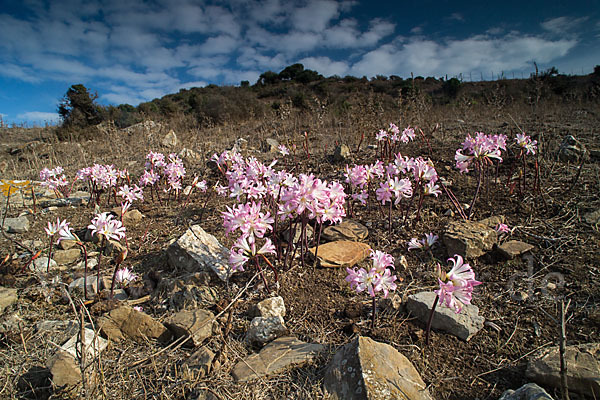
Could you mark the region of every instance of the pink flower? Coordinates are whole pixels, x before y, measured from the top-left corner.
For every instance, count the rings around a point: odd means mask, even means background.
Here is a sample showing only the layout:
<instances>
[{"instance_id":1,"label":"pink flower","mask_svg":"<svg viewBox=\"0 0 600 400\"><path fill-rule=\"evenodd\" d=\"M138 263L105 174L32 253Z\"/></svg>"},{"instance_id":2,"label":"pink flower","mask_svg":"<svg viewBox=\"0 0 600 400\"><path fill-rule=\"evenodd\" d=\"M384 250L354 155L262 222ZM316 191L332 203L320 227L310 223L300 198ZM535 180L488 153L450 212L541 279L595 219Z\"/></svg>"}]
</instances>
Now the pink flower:
<instances>
[{"instance_id":1,"label":"pink flower","mask_svg":"<svg viewBox=\"0 0 600 400\"><path fill-rule=\"evenodd\" d=\"M398 279L388 268L394 268L394 258L389 254L379 251L371 251L372 267L368 272L363 268L355 269L346 268L348 275L345 279L358 294L366 290L371 297L375 297L376 293L380 291L384 292L384 298L388 297L389 291L395 290L398 286L393 282Z\"/></svg>"},{"instance_id":2,"label":"pink flower","mask_svg":"<svg viewBox=\"0 0 600 400\"><path fill-rule=\"evenodd\" d=\"M134 281L138 278L137 275L133 274L127 267L120 269L116 272L115 278L116 282L119 282L123 288L124 287L126 286L130 283Z\"/></svg>"},{"instance_id":3,"label":"pink flower","mask_svg":"<svg viewBox=\"0 0 600 400\"><path fill-rule=\"evenodd\" d=\"M465 304L470 304L472 297L473 287L481 284L481 282L475 280L475 275L469 264L464 263L463 259L460 255L456 255L452 258L448 259L452 266L451 270L447 273L443 273L438 265L438 269L439 279L438 277L439 289L434 292L439 296L440 304L455 309L456 314L460 312Z\"/></svg>"},{"instance_id":4,"label":"pink flower","mask_svg":"<svg viewBox=\"0 0 600 400\"><path fill-rule=\"evenodd\" d=\"M510 229L509 229L508 225L507 225L503 223L499 223L495 228L495 230L499 233L510 233Z\"/></svg>"},{"instance_id":5,"label":"pink flower","mask_svg":"<svg viewBox=\"0 0 600 400\"><path fill-rule=\"evenodd\" d=\"M62 230L68 228L69 223L65 220L61 222L58 217L57 220L56 224L52 224L51 222L48 222L48 227L44 228L46 232L47 235L52 237L58 233Z\"/></svg>"},{"instance_id":6,"label":"pink flower","mask_svg":"<svg viewBox=\"0 0 600 400\"><path fill-rule=\"evenodd\" d=\"M285 156L289 155L289 151L285 145L279 145L278 148L279 153L283 156Z\"/></svg>"},{"instance_id":7,"label":"pink flower","mask_svg":"<svg viewBox=\"0 0 600 400\"><path fill-rule=\"evenodd\" d=\"M122 225L121 221L114 219L114 215L107 212L103 212L105 213L97 214L88 227L91 231L92 235L97 233L101 235L108 240L113 239L119 241L125 236L125 232L126 228Z\"/></svg>"},{"instance_id":8,"label":"pink flower","mask_svg":"<svg viewBox=\"0 0 600 400\"><path fill-rule=\"evenodd\" d=\"M428 249L432 248L437 241L439 237L433 233L427 233L423 239L419 240L416 238L412 238L408 244L408 250L421 249Z\"/></svg>"}]
</instances>

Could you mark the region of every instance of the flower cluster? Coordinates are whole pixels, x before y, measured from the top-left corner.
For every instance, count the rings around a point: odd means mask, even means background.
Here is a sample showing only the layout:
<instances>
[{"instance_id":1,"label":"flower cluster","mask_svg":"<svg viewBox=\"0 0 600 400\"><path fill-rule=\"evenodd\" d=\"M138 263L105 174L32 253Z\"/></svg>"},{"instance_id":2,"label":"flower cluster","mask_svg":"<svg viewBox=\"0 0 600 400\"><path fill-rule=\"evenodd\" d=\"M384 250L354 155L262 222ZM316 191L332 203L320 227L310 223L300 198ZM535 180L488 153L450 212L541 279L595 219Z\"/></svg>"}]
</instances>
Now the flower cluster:
<instances>
[{"instance_id":1,"label":"flower cluster","mask_svg":"<svg viewBox=\"0 0 600 400\"><path fill-rule=\"evenodd\" d=\"M400 129L394 123L390 123L388 128L385 130L381 129L376 133L375 137L378 142L381 149L380 154L382 158L391 158L391 156L396 150L397 145L401 142L406 144L407 143L415 138L415 133L413 128L409 127L405 128L400 134Z\"/></svg>"},{"instance_id":2,"label":"flower cluster","mask_svg":"<svg viewBox=\"0 0 600 400\"><path fill-rule=\"evenodd\" d=\"M125 184L119 188L117 195L122 196L123 202L128 203L132 203L137 200L143 201L143 191L138 185L134 184L130 187L129 185Z\"/></svg>"},{"instance_id":3,"label":"flower cluster","mask_svg":"<svg viewBox=\"0 0 600 400\"><path fill-rule=\"evenodd\" d=\"M91 235L99 234L103 236L107 240L113 239L119 241L125 237L125 233L126 229L119 220L115 219L113 214L106 212L96 215L92 220L90 225L88 225L88 229L91 229Z\"/></svg>"},{"instance_id":4,"label":"flower cluster","mask_svg":"<svg viewBox=\"0 0 600 400\"><path fill-rule=\"evenodd\" d=\"M363 268L357 269L356 267L352 269L346 268L348 275L345 279L358 294L366 290L371 297L375 297L377 292L382 291L386 299L390 291L394 291L397 287L396 283L397 277L391 273L389 268L394 269L394 258L389 254L378 250L371 252L372 267L368 271Z\"/></svg>"},{"instance_id":5,"label":"flower cluster","mask_svg":"<svg viewBox=\"0 0 600 400\"><path fill-rule=\"evenodd\" d=\"M506 136L501 134L499 135L487 135L481 132L476 132L474 139L469 133L462 144L462 149L456 150L455 159L457 168L463 173L468 172L471 163L491 162L492 158L497 160L502 163L501 150L506 150Z\"/></svg>"},{"instance_id":6,"label":"flower cluster","mask_svg":"<svg viewBox=\"0 0 600 400\"><path fill-rule=\"evenodd\" d=\"M532 140L530 136L523 134L517 134L515 140L515 141L520 148L526 151L526 154L530 154L535 155L535 153L537 149L537 142L536 140Z\"/></svg>"},{"instance_id":7,"label":"flower cluster","mask_svg":"<svg viewBox=\"0 0 600 400\"><path fill-rule=\"evenodd\" d=\"M501 223L499 223L494 229L499 233L510 233L511 231L507 224Z\"/></svg>"},{"instance_id":8,"label":"flower cluster","mask_svg":"<svg viewBox=\"0 0 600 400\"><path fill-rule=\"evenodd\" d=\"M455 255L454 258L447 259L451 264L451 270L447 273L442 272L441 268L438 263L438 275L439 289L435 291L441 304L454 309L456 313L460 312L465 304L471 304L473 288L482 283L474 279L475 275L469 264L463 262L463 258L459 255Z\"/></svg>"},{"instance_id":9,"label":"flower cluster","mask_svg":"<svg viewBox=\"0 0 600 400\"><path fill-rule=\"evenodd\" d=\"M116 272L115 277L115 281L119 283L122 287L126 287L127 286L132 282L138 279L138 276L136 275L126 267L121 269L120 269Z\"/></svg>"},{"instance_id":10,"label":"flower cluster","mask_svg":"<svg viewBox=\"0 0 600 400\"><path fill-rule=\"evenodd\" d=\"M408 250L412 250L419 249L427 250L432 248L439 238L438 236L433 233L427 233L423 239L419 240L417 238L413 238L409 241L408 246Z\"/></svg>"},{"instance_id":11,"label":"flower cluster","mask_svg":"<svg viewBox=\"0 0 600 400\"><path fill-rule=\"evenodd\" d=\"M69 182L67 181L66 177L63 173L63 168L59 166L55 167L57 168L51 169L45 168L41 170L39 174L42 186L54 191L60 191L63 195L67 194Z\"/></svg>"}]
</instances>

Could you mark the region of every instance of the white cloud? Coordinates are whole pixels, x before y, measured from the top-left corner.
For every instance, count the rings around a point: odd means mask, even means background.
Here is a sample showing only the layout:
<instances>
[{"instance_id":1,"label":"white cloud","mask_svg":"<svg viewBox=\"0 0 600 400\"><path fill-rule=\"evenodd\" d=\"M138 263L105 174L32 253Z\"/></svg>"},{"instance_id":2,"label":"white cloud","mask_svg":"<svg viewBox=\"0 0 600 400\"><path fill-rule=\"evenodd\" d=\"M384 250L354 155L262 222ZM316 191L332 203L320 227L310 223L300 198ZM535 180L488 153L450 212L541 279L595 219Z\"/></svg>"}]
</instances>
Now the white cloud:
<instances>
[{"instance_id":1,"label":"white cloud","mask_svg":"<svg viewBox=\"0 0 600 400\"><path fill-rule=\"evenodd\" d=\"M0 64L0 75L5 77L18 79L26 82L35 83L40 81L40 78L36 76L35 72L28 68L12 64Z\"/></svg>"},{"instance_id":2,"label":"white cloud","mask_svg":"<svg viewBox=\"0 0 600 400\"><path fill-rule=\"evenodd\" d=\"M448 19L462 22L465 20L463 15L461 13L455 12L456 13L452 13L448 18Z\"/></svg>"},{"instance_id":3,"label":"white cloud","mask_svg":"<svg viewBox=\"0 0 600 400\"><path fill-rule=\"evenodd\" d=\"M581 24L585 23L588 19L588 17L575 18L567 17L563 16L547 20L541 23L541 27L546 30L553 33L558 34L562 34L566 33L571 32L578 29Z\"/></svg>"},{"instance_id":4,"label":"white cloud","mask_svg":"<svg viewBox=\"0 0 600 400\"><path fill-rule=\"evenodd\" d=\"M338 2L330 0L312 0L304 7L294 10L291 19L292 25L298 30L304 32L321 32L329 25L330 21L337 18L340 13L340 5Z\"/></svg>"},{"instance_id":5,"label":"white cloud","mask_svg":"<svg viewBox=\"0 0 600 400\"><path fill-rule=\"evenodd\" d=\"M347 63L342 61L333 61L327 57L308 57L300 60L299 62L303 64L305 68L315 70L325 76L334 76L332 75L345 76L349 71L349 67Z\"/></svg>"},{"instance_id":6,"label":"white cloud","mask_svg":"<svg viewBox=\"0 0 600 400\"><path fill-rule=\"evenodd\" d=\"M54 124L59 122L60 118L58 114L54 113L34 111L26 112L17 115L17 119L23 120L30 123L39 124L47 123Z\"/></svg>"}]
</instances>

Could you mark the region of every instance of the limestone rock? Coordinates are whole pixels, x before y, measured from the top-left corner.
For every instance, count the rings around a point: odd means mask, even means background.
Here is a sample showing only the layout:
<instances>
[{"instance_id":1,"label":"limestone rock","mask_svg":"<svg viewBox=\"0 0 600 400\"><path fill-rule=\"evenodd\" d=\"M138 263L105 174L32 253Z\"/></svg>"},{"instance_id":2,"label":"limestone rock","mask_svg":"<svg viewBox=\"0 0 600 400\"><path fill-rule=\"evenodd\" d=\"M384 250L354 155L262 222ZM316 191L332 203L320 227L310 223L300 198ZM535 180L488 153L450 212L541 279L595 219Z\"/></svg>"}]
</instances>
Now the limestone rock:
<instances>
[{"instance_id":1,"label":"limestone rock","mask_svg":"<svg viewBox=\"0 0 600 400\"><path fill-rule=\"evenodd\" d=\"M57 264L64 265L70 264L76 261L80 257L81 253L80 248L72 248L68 250L58 250L54 251L52 255L54 260Z\"/></svg>"},{"instance_id":2,"label":"limestone rock","mask_svg":"<svg viewBox=\"0 0 600 400\"><path fill-rule=\"evenodd\" d=\"M503 393L499 400L554 400L544 389L537 385L533 383L529 383L520 387L519 389L515 390L508 390Z\"/></svg>"},{"instance_id":3,"label":"limestone rock","mask_svg":"<svg viewBox=\"0 0 600 400\"><path fill-rule=\"evenodd\" d=\"M365 259L370 253L370 247L366 244L358 242L348 241L336 241L323 244L319 246L317 255L319 262L322 267L351 267ZM314 258L315 252L315 247L309 249L309 251Z\"/></svg>"},{"instance_id":4,"label":"limestone rock","mask_svg":"<svg viewBox=\"0 0 600 400\"><path fill-rule=\"evenodd\" d=\"M467 341L479 331L483 328L485 319L478 315L479 308L472 304L464 306L460 313L455 313L454 309L438 305L435 311L432 322L432 329L442 330L451 334L463 340ZM421 292L408 297L407 305L407 309L422 322L426 325L436 295L432 292Z\"/></svg>"},{"instance_id":5,"label":"limestone rock","mask_svg":"<svg viewBox=\"0 0 600 400\"><path fill-rule=\"evenodd\" d=\"M53 198L42 197L39 201L39 206L43 208L58 207L74 206L79 206L85 203L87 203L90 198L90 194L88 192L78 191L73 193L67 198L59 198L51 197ZM49 193L53 196L56 195L53 193Z\"/></svg>"},{"instance_id":6,"label":"limestone rock","mask_svg":"<svg viewBox=\"0 0 600 400\"><path fill-rule=\"evenodd\" d=\"M312 344L303 342L294 337L281 337L266 345L258 354L254 354L237 363L233 369L232 374L235 381L240 382L244 382L284 372L293 367L300 367L310 362L321 352L325 349L325 346L318 344Z\"/></svg>"},{"instance_id":7,"label":"limestone rock","mask_svg":"<svg viewBox=\"0 0 600 400\"><path fill-rule=\"evenodd\" d=\"M334 400L384 400L391 399L414 400L432 400L424 382L409 360L390 345L377 342L367 337L360 336L341 348L336 352L326 371L324 379L324 387Z\"/></svg>"},{"instance_id":8,"label":"limestone rock","mask_svg":"<svg viewBox=\"0 0 600 400\"><path fill-rule=\"evenodd\" d=\"M1 315L4 311L18 300L17 289L11 288L0 287L0 313Z\"/></svg>"},{"instance_id":9,"label":"limestone rock","mask_svg":"<svg viewBox=\"0 0 600 400\"><path fill-rule=\"evenodd\" d=\"M100 353L105 350L108 345L108 341L95 333L92 329L84 328L84 333L85 345L83 349L86 355L86 365L94 361L99 354ZM82 349L82 343L79 337L79 332L69 339L66 343L61 346L61 350L69 354L76 359L78 359L78 354L80 354Z\"/></svg>"},{"instance_id":10,"label":"limestone rock","mask_svg":"<svg viewBox=\"0 0 600 400\"><path fill-rule=\"evenodd\" d=\"M345 219L340 224L326 227L322 233L322 239L326 241L336 241L340 240L353 241L362 241L366 239L368 235L368 229L363 225L353 220Z\"/></svg>"},{"instance_id":11,"label":"limestone rock","mask_svg":"<svg viewBox=\"0 0 600 400\"><path fill-rule=\"evenodd\" d=\"M162 324L143 312L138 311L126 306L122 306L111 311L100 318L98 322L98 326L102 334L113 341L118 342L126 338L130 338L138 341L142 341L146 338L155 339L161 342L166 342L170 340L172 336L171 332Z\"/></svg>"},{"instance_id":12,"label":"limestone rock","mask_svg":"<svg viewBox=\"0 0 600 400\"><path fill-rule=\"evenodd\" d=\"M558 158L562 161L578 162L584 159L589 159L589 153L586 148L581 142L571 135L564 136L564 138L559 148L558 154Z\"/></svg>"},{"instance_id":13,"label":"limestone rock","mask_svg":"<svg viewBox=\"0 0 600 400\"><path fill-rule=\"evenodd\" d=\"M260 302L256 305L256 309L254 314L261 317L273 317L277 316L284 317L286 313L286 310L283 298L280 296L270 298L266 299Z\"/></svg>"},{"instance_id":14,"label":"limestone rock","mask_svg":"<svg viewBox=\"0 0 600 400\"><path fill-rule=\"evenodd\" d=\"M29 219L24 215L14 218L6 218L4 222L4 230L9 233L26 233L29 229Z\"/></svg>"},{"instance_id":15,"label":"limestone rock","mask_svg":"<svg viewBox=\"0 0 600 400\"><path fill-rule=\"evenodd\" d=\"M105 288L109 288L110 284L106 287L101 276L100 285L98 289L98 281L96 275L88 275L86 280L87 288L88 295L95 293ZM84 277L79 277L69 284L69 291L80 290L83 294L84 286Z\"/></svg>"},{"instance_id":16,"label":"limestone rock","mask_svg":"<svg viewBox=\"0 0 600 400\"><path fill-rule=\"evenodd\" d=\"M205 308L209 308L217 304L219 297L218 291L214 287L189 285L183 285L182 289L173 293L172 295L168 296L170 307L177 310L186 309Z\"/></svg>"},{"instance_id":17,"label":"limestone rock","mask_svg":"<svg viewBox=\"0 0 600 400\"><path fill-rule=\"evenodd\" d=\"M470 221L453 221L449 223L443 236L443 240L449 256L460 255L464 258L477 258L493 248L493 245L497 242L498 234L494 228L497 224L492 223L498 221L502 223L504 219L502 217L495 219L490 218L478 222Z\"/></svg>"},{"instance_id":18,"label":"limestone rock","mask_svg":"<svg viewBox=\"0 0 600 400\"><path fill-rule=\"evenodd\" d=\"M250 326L246 334L246 341L258 345L263 345L275 339L276 338L287 334L288 330L281 316L272 316L270 317L256 317L252 319Z\"/></svg>"},{"instance_id":19,"label":"limestone rock","mask_svg":"<svg viewBox=\"0 0 600 400\"><path fill-rule=\"evenodd\" d=\"M63 389L75 387L79 385L81 381L81 370L75 358L72 355L60 350L55 353L55 355L49 359L46 365L51 374L51 379L54 387Z\"/></svg>"},{"instance_id":20,"label":"limestone rock","mask_svg":"<svg viewBox=\"0 0 600 400\"><path fill-rule=\"evenodd\" d=\"M191 338L185 343L193 347L198 347L204 340L212 335L214 320L214 314L209 311L201 309L197 309L192 311L187 310L183 310L169 317L165 322L165 324L178 339L183 336Z\"/></svg>"},{"instance_id":21,"label":"limestone rock","mask_svg":"<svg viewBox=\"0 0 600 400\"><path fill-rule=\"evenodd\" d=\"M533 245L521 241L515 240L511 240L502 244L497 248L504 258L511 260L535 248Z\"/></svg>"},{"instance_id":22,"label":"limestone rock","mask_svg":"<svg viewBox=\"0 0 600 400\"><path fill-rule=\"evenodd\" d=\"M277 153L278 151L279 142L276 139L272 138L267 138L262 144L262 150L263 152L272 153Z\"/></svg>"},{"instance_id":23,"label":"limestone rock","mask_svg":"<svg viewBox=\"0 0 600 400\"><path fill-rule=\"evenodd\" d=\"M590 343L566 347L565 358L567 365L567 377L569 390L591 397L600 397L600 343ZM533 381L545 386L554 387L560 387L560 374L559 351L558 346L547 348L541 350L535 354L529 359L526 372L526 376Z\"/></svg>"},{"instance_id":24,"label":"limestone rock","mask_svg":"<svg viewBox=\"0 0 600 400\"><path fill-rule=\"evenodd\" d=\"M207 233L198 225L194 225L185 232L177 241L170 245L167 250L168 262L171 267L185 270L189 272L198 271L208 271L212 269L221 280L227 280L233 272L228 264L229 250L220 244L218 240L212 235Z\"/></svg>"},{"instance_id":25,"label":"limestone rock","mask_svg":"<svg viewBox=\"0 0 600 400\"><path fill-rule=\"evenodd\" d=\"M173 129L171 129L163 138L161 144L166 147L172 148L177 146L178 144L178 139Z\"/></svg>"},{"instance_id":26,"label":"limestone rock","mask_svg":"<svg viewBox=\"0 0 600 400\"><path fill-rule=\"evenodd\" d=\"M45 273L48 267L48 257L42 256L44 257L40 257L33 261L32 266L31 266L35 272L38 272ZM52 259L50 259L50 271L51 271L57 267L58 265L56 261Z\"/></svg>"},{"instance_id":27,"label":"limestone rock","mask_svg":"<svg viewBox=\"0 0 600 400\"><path fill-rule=\"evenodd\" d=\"M346 161L351 154L349 147L345 144L341 144L341 145L336 146L335 151L334 149L333 160L335 162L342 162Z\"/></svg>"}]
</instances>

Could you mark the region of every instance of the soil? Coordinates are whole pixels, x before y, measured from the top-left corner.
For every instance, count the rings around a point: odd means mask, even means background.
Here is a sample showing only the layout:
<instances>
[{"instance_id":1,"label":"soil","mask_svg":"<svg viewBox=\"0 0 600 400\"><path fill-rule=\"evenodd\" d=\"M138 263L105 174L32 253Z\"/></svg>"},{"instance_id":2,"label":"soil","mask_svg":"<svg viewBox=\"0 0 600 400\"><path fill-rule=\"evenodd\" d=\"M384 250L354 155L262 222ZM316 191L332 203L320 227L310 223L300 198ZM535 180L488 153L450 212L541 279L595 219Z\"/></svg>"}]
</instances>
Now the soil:
<instances>
[{"instance_id":1,"label":"soil","mask_svg":"<svg viewBox=\"0 0 600 400\"><path fill-rule=\"evenodd\" d=\"M236 362L254 351L243 342L250 321L249 308L270 295L257 278L232 309L231 330L227 330L226 312L220 320L221 331L205 344L219 355L219 365L205 377L185 375L181 365L193 352L185 347L160 352L166 345L150 341L143 343L128 341L112 345L102 354L103 382L90 398L195 398L202 394L219 399L326 399L321 387L324 370L335 349L360 334L391 345L411 360L436 399L497 399L506 389L514 389L528 382L524 374L528 355L537 349L557 344L559 327L555 321L562 300L570 301L567 344L600 342L599 286L600 238L598 227L584 222L582 215L600 208L600 164L593 157L582 164L557 161L556 153L563 136L570 133L591 149L597 148L600 114L578 105L557 112L505 114L503 119L473 113L467 123L458 121L456 116L438 114L429 126L440 123L439 130L424 129L431 146L430 150L420 139L402 148L403 155L431 157L439 174L452 184L451 189L461 203L469 203L476 189L475 173L461 174L454 167L454 153L468 132L505 133L512 139L521 128L540 143L539 156L529 158L526 190L521 193L506 186L507 175L519 164L515 154L509 151L498 171L498 180L491 174L475 205L472 220L502 215L513 232L502 240L517 239L534 245L532 263L519 258L506 262L492 252L477 259L468 260L482 284L476 289L473 301L487 321L485 327L467 343L444 332L432 331L430 345L424 346L424 326L401 307L397 311L379 303L375 329L370 329L371 307L370 297L350 291L344 269L302 267L299 261L280 271L278 284L270 270L265 274L272 294L283 296L287 310L285 322L291 333L302 340L327 344L330 349L312 365L247 384L236 384L229 374ZM72 271L51 271L49 277L21 271L27 257L4 263L1 268L2 286L18 288L19 302L5 312L4 318L16 313L20 319L18 329L0 335L0 398L63 398L66 394L52 390L45 362L68 337L62 332L36 333L37 321L75 319L71 304L61 296L56 280L68 283L75 277ZM135 207L145 216L142 222L127 227L129 255L124 264L141 276L172 280L184 273L169 268L165 251L169 243L183 234L189 225L198 224L229 247L234 238L224 236L220 214L231 201L214 196L205 204L206 195L194 194L188 205L173 200L160 204L149 199ZM406 250L409 239L433 232L441 236L448 222L459 218L445 194L437 198L426 198L419 222L413 210L405 221L396 209L390 234L386 214L373 202L369 207L356 207L353 218L370 228L366 242L373 248L408 258L408 268L396 268L399 283L397 293L405 303L407 295L424 290L433 290L435 262L445 263L446 249L441 241L431 254ZM44 244L35 250L47 251L47 240L43 228L57 217L68 220L76 230L88 225L95 209L86 206L64 207L31 215L29 232L0 238L1 256L25 254L21 245L37 239ZM323 179L343 181L343 164L334 164L332 136L316 135L309 145L310 158L302 152L301 141L295 154L280 160L276 167L301 172L311 172ZM227 285L213 276L210 284L219 292L220 302L211 310L218 314L255 274L253 270L235 274ZM141 305L146 313L161 321L175 311L167 308L164 296L156 295ZM366 147L375 141L366 139L359 151L353 153L347 163L372 163L377 159L377 150ZM205 166L205 160L187 164L188 178L200 173L211 185L222 177ZM141 169L142 152L109 160L121 168L133 159L132 174ZM109 144L85 143L71 145L85 148L89 160L105 163L106 149L93 154L93 148ZM97 298L87 306L94 319L115 305ZM252 141L242 152L268 162L274 156L253 150ZM28 161L13 161L14 171L24 171L21 178L30 178L36 173L23 167ZM540 168L541 191L532 190L536 160ZM13 203L8 214L14 217L24 210ZM101 269L110 275L112 268L105 257ZM61 161L61 153L48 157L53 161ZM559 391L546 388L554 397L560 397ZM358 142L348 141L354 151ZM56 150L67 144L52 144Z\"/></svg>"}]
</instances>

